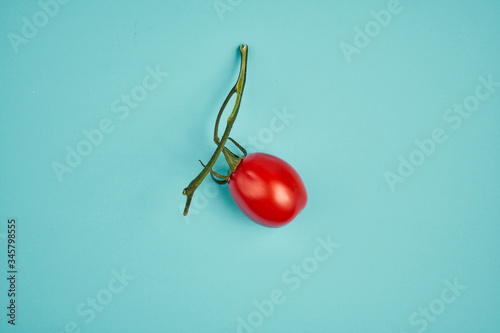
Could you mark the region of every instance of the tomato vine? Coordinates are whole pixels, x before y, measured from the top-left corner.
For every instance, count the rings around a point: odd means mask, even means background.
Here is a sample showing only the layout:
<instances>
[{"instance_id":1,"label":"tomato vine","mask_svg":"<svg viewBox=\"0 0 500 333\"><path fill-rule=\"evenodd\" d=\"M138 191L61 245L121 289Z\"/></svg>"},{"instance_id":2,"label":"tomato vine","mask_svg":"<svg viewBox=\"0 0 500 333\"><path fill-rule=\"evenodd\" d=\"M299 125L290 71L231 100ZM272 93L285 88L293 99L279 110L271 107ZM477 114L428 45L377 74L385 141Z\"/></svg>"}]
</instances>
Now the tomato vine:
<instances>
[{"instance_id":1,"label":"tomato vine","mask_svg":"<svg viewBox=\"0 0 500 333\"><path fill-rule=\"evenodd\" d=\"M227 183L229 176L220 175L212 170L212 169L222 151L228 163L231 171L235 170L242 158L228 150L225 146L228 139L232 142L242 151L245 157L247 154L244 148L239 145L236 141L229 137L233 125L236 119L240 106L246 78L248 47L245 43L239 47L241 58L241 62L239 75L236 83L232 88L223 103L217 117L214 133L214 141L217 147L209 161L205 166L202 162L203 169L197 177L193 179L187 187L183 189L182 194L187 196L185 208L183 214L187 216L191 201L196 190L209 173L218 184L223 184ZM218 131L219 123L224 110L231 98L236 92L236 99L235 104L231 113L227 119L227 125L221 138L219 140Z\"/></svg>"}]
</instances>

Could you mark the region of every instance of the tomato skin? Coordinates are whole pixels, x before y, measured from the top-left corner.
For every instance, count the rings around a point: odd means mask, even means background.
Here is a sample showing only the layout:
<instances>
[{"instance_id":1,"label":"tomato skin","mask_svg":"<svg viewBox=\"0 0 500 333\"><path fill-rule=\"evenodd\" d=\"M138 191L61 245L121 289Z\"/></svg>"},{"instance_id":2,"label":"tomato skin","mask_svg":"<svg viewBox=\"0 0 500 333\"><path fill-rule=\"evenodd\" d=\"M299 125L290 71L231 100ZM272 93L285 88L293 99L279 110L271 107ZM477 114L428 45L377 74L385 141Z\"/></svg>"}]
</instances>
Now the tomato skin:
<instances>
[{"instance_id":1,"label":"tomato skin","mask_svg":"<svg viewBox=\"0 0 500 333\"><path fill-rule=\"evenodd\" d=\"M255 222L268 227L280 227L289 223L303 210L307 202L307 193L303 182L299 175L290 164L275 156L263 153L252 153L242 158L235 171L231 173L228 183L230 193L235 203L245 215Z\"/></svg>"}]
</instances>

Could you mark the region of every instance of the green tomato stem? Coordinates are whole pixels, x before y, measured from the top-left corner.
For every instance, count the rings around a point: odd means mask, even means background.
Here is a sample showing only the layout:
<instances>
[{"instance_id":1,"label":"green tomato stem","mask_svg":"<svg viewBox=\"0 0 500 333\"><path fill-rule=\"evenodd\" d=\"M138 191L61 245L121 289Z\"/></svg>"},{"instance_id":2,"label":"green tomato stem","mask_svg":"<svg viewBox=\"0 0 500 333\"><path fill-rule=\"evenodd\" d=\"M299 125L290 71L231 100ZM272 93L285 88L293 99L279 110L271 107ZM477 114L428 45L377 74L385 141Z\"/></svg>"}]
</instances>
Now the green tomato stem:
<instances>
[{"instance_id":1,"label":"green tomato stem","mask_svg":"<svg viewBox=\"0 0 500 333\"><path fill-rule=\"evenodd\" d=\"M243 92L246 79L247 55L248 51L248 47L246 44L240 45L239 49L241 54L241 63L239 76L237 82L230 91L221 108L217 117L215 129L214 140L217 145L218 146L207 164L196 178L192 180L190 184L185 188L183 189L182 194L187 196L186 204L183 215L187 215L191 201L195 191L209 173L223 150L226 143L229 137L230 132L237 116L241 102ZM219 139L218 134L218 126L223 111L234 93L237 93L235 104L231 113L227 119L227 124L224 132L222 138Z\"/></svg>"}]
</instances>

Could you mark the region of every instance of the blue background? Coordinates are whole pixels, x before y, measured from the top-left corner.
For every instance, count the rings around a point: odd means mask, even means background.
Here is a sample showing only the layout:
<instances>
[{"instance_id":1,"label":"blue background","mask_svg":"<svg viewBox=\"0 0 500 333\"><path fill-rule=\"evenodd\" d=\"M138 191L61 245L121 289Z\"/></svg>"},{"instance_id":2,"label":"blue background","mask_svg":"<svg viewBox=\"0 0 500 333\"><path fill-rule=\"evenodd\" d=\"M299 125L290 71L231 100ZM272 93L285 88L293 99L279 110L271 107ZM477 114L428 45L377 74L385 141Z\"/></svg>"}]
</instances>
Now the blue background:
<instances>
[{"instance_id":1,"label":"blue background","mask_svg":"<svg viewBox=\"0 0 500 333\"><path fill-rule=\"evenodd\" d=\"M499 149L500 95L499 87L457 128L443 117L454 104L460 104L481 85L480 76L500 82L500 3L496 1L402 1L386 26L374 25L371 11L387 10L390 1L222 1L218 11L212 1L75 1L46 8L54 15L44 15L39 2L27 0L12 2L2 1L0 13L0 176L1 332L498 332L500 300L500 205ZM180 214L186 198L180 192L201 170L198 160L208 161L214 149L212 133L217 111L237 77L240 61L238 44L249 44L248 75L240 113L231 135L249 148L279 156L295 167L306 184L310 200L304 211L285 228L269 229L251 222L237 209L225 187L216 187L208 178L198 190L188 218ZM53 169L53 162L65 164L67 145L74 150L85 137L82 131L96 129L107 118L113 130L60 181ZM447 138L406 178L391 189L385 173L397 174L401 156L406 159L418 148L414 141L429 139L434 128L442 128ZM7 325L7 219L17 220L17 326ZM150 69L168 73L127 116L112 110L113 101L123 108L122 96L140 88ZM364 30L367 24L374 29L369 43L347 57L341 50L342 42L355 46L356 27ZM340 245L323 262L313 260L319 237ZM23 39L23 26L35 18L40 26L20 44L12 43L14 34ZM283 292L282 303L269 306L272 291ZM291 269L304 265L312 272L302 279ZM268 306L266 316L259 313L254 301ZM105 305L95 310L87 303L94 298ZM289 114L286 122L276 122L276 113ZM279 132L270 130L271 123L281 124ZM448 284L461 285L454 295ZM226 171L222 159L216 169ZM419 312L431 307L428 317Z\"/></svg>"}]
</instances>

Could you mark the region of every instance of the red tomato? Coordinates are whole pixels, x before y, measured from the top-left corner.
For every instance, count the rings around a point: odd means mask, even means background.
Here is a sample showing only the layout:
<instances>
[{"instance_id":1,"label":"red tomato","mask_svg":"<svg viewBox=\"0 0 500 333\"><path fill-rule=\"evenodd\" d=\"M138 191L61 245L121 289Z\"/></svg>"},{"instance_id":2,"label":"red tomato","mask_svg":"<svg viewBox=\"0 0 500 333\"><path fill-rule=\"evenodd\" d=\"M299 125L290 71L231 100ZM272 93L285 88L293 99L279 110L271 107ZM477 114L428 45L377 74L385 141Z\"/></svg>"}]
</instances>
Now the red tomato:
<instances>
[{"instance_id":1,"label":"red tomato","mask_svg":"<svg viewBox=\"0 0 500 333\"><path fill-rule=\"evenodd\" d=\"M268 227L281 227L293 220L303 209L307 202L307 193L303 181L293 167L283 160L272 155L261 153L252 153L242 159L235 171L231 173L228 183L230 193L236 204L242 212L255 222Z\"/></svg>"}]
</instances>

